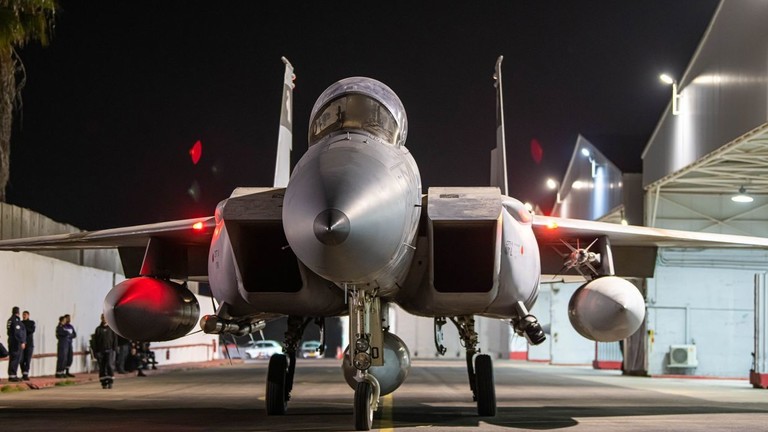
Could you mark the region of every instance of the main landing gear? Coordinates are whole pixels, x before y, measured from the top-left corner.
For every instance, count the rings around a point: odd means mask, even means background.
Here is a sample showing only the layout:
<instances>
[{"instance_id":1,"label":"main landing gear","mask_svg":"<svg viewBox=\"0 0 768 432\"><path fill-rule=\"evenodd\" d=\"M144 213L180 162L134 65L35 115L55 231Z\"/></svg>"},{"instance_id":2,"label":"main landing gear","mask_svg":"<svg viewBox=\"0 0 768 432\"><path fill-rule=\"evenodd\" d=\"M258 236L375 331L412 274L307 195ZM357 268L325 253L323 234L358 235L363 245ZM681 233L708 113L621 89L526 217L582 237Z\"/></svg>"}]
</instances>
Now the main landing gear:
<instances>
[{"instance_id":1,"label":"main landing gear","mask_svg":"<svg viewBox=\"0 0 768 432\"><path fill-rule=\"evenodd\" d=\"M492 360L490 356L486 354L479 354L478 343L478 336L474 329L475 321L473 316L460 316L450 319L456 326L466 352L466 362L470 388L473 394L473 400L477 402L478 416L495 416L496 412L496 399Z\"/></svg>"},{"instance_id":2,"label":"main landing gear","mask_svg":"<svg viewBox=\"0 0 768 432\"><path fill-rule=\"evenodd\" d=\"M449 317L456 327L466 352L466 363L469 382L473 397L477 404L477 411L479 416L496 416L496 396L492 360L488 354L481 354L478 345L478 335L475 329L475 321L472 315ZM523 318L513 320L512 324L518 334L524 335L530 344L537 345L543 342L546 338L537 319L529 313L521 301L516 306L518 316ZM447 350L443 345L443 339L442 328L446 321L445 317L436 317L435 322L435 347L442 356Z\"/></svg>"},{"instance_id":3,"label":"main landing gear","mask_svg":"<svg viewBox=\"0 0 768 432\"><path fill-rule=\"evenodd\" d=\"M285 414L293 385L296 363L296 353L304 331L312 319L289 315L287 329L285 334L284 347L285 354L275 354L271 356L268 367L266 391L266 410L268 415L280 415ZM321 346L325 345L324 334L324 321L316 318L315 323L321 328Z\"/></svg>"}]
</instances>

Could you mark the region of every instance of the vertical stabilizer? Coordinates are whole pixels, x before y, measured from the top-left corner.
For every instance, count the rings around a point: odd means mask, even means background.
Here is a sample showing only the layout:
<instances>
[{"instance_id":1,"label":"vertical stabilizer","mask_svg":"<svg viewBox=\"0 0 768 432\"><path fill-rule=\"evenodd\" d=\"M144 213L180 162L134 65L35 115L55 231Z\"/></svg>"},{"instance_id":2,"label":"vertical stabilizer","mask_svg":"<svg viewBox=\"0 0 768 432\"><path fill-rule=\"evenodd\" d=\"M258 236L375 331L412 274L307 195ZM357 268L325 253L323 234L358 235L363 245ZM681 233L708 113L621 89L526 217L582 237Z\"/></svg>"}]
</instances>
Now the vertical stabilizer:
<instances>
[{"instance_id":1,"label":"vertical stabilizer","mask_svg":"<svg viewBox=\"0 0 768 432\"><path fill-rule=\"evenodd\" d=\"M497 120L497 144L491 153L491 174L490 185L498 187L503 195L508 195L507 169L506 156L504 118L501 67L503 56L499 56L496 62L494 74L494 86L497 92L496 114Z\"/></svg>"},{"instance_id":2,"label":"vertical stabilizer","mask_svg":"<svg viewBox=\"0 0 768 432\"><path fill-rule=\"evenodd\" d=\"M284 82L282 99L277 151L274 181L273 187L287 187L290 176L290 171L291 163L290 158L292 147L292 111L293 105L292 94L295 80L294 69L290 62L284 57L281 58L285 65Z\"/></svg>"}]
</instances>

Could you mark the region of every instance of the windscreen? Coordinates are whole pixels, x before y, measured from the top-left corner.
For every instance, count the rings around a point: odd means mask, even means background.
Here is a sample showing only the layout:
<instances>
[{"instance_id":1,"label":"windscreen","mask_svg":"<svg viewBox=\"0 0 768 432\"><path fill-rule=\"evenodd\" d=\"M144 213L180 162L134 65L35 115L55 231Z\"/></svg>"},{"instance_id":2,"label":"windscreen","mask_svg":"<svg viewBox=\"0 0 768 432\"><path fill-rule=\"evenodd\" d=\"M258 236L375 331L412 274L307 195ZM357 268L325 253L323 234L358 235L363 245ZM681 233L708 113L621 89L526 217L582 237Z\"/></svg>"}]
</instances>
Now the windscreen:
<instances>
[{"instance_id":1,"label":"windscreen","mask_svg":"<svg viewBox=\"0 0 768 432\"><path fill-rule=\"evenodd\" d=\"M400 131L398 125L393 116L385 106L376 100L365 95L352 93L343 95L329 102L319 110L310 126L309 144L312 145L324 137L333 132L345 129L361 129L384 142L394 144L398 142Z\"/></svg>"}]
</instances>

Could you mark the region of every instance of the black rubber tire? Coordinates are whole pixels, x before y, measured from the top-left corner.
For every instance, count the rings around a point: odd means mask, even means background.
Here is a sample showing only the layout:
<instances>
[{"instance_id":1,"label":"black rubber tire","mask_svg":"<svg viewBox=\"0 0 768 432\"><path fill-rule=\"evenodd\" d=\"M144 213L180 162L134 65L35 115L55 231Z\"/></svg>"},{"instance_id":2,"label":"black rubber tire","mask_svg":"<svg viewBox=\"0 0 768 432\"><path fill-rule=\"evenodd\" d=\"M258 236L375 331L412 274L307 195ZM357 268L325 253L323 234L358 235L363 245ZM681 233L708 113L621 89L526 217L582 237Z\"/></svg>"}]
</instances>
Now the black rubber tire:
<instances>
[{"instance_id":1,"label":"black rubber tire","mask_svg":"<svg viewBox=\"0 0 768 432\"><path fill-rule=\"evenodd\" d=\"M366 431L371 430L373 421L373 412L371 408L371 399L373 391L371 383L365 381L357 382L354 398L354 413L355 429L359 431Z\"/></svg>"},{"instance_id":2,"label":"black rubber tire","mask_svg":"<svg viewBox=\"0 0 768 432\"><path fill-rule=\"evenodd\" d=\"M286 386L287 364L287 357L282 354L276 354L271 357L269 362L266 389L266 410L268 415L284 415L287 409Z\"/></svg>"},{"instance_id":3,"label":"black rubber tire","mask_svg":"<svg viewBox=\"0 0 768 432\"><path fill-rule=\"evenodd\" d=\"M494 381L492 360L489 355L483 354L475 357L475 366L476 388L478 416L496 416L496 404L495 385Z\"/></svg>"}]
</instances>

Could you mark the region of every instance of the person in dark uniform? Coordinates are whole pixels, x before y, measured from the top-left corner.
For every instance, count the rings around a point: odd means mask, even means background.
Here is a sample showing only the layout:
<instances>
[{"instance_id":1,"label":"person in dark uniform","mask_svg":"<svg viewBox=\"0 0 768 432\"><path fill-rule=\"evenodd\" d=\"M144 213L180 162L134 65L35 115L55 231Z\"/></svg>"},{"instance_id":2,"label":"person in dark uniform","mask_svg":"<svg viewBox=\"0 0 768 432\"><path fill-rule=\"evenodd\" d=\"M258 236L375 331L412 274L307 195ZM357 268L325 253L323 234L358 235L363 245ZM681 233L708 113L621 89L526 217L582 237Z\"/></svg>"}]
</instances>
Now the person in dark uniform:
<instances>
[{"instance_id":1,"label":"person in dark uniform","mask_svg":"<svg viewBox=\"0 0 768 432\"><path fill-rule=\"evenodd\" d=\"M36 329L35 325L35 321L31 320L29 311L24 311L22 314L22 322L26 331L26 346L24 349L21 361L22 380L29 381L29 372L34 349L34 334Z\"/></svg>"},{"instance_id":2,"label":"person in dark uniform","mask_svg":"<svg viewBox=\"0 0 768 432\"><path fill-rule=\"evenodd\" d=\"M103 389L112 389L114 378L113 364L114 358L114 354L117 348L117 336L114 332L108 325L102 313L100 325L95 330L92 340L92 348L99 365L99 378Z\"/></svg>"},{"instance_id":3,"label":"person in dark uniform","mask_svg":"<svg viewBox=\"0 0 768 432\"><path fill-rule=\"evenodd\" d=\"M12 308L12 314L7 323L9 359L8 373L10 382L18 382L22 380L17 376L17 372L26 344L26 330L19 316L19 307L16 306Z\"/></svg>"},{"instance_id":4,"label":"person in dark uniform","mask_svg":"<svg viewBox=\"0 0 768 432\"><path fill-rule=\"evenodd\" d=\"M118 348L116 364L116 372L119 374L123 374L127 373L126 368L126 363L128 356L130 352L131 344L130 340L118 335Z\"/></svg>"},{"instance_id":5,"label":"person in dark uniform","mask_svg":"<svg viewBox=\"0 0 768 432\"><path fill-rule=\"evenodd\" d=\"M69 332L65 329L66 319L64 316L59 317L59 323L56 328L57 348L57 364L55 378L65 378L66 376L65 372L68 353L71 347L71 342L69 338Z\"/></svg>"},{"instance_id":6,"label":"person in dark uniform","mask_svg":"<svg viewBox=\"0 0 768 432\"><path fill-rule=\"evenodd\" d=\"M65 377L75 377L69 370L73 363L73 356L74 350L73 343L77 336L76 332L74 328L71 323L71 318L69 314L64 315L66 321L64 327L64 329L68 332L69 346L67 353L65 368Z\"/></svg>"}]
</instances>

